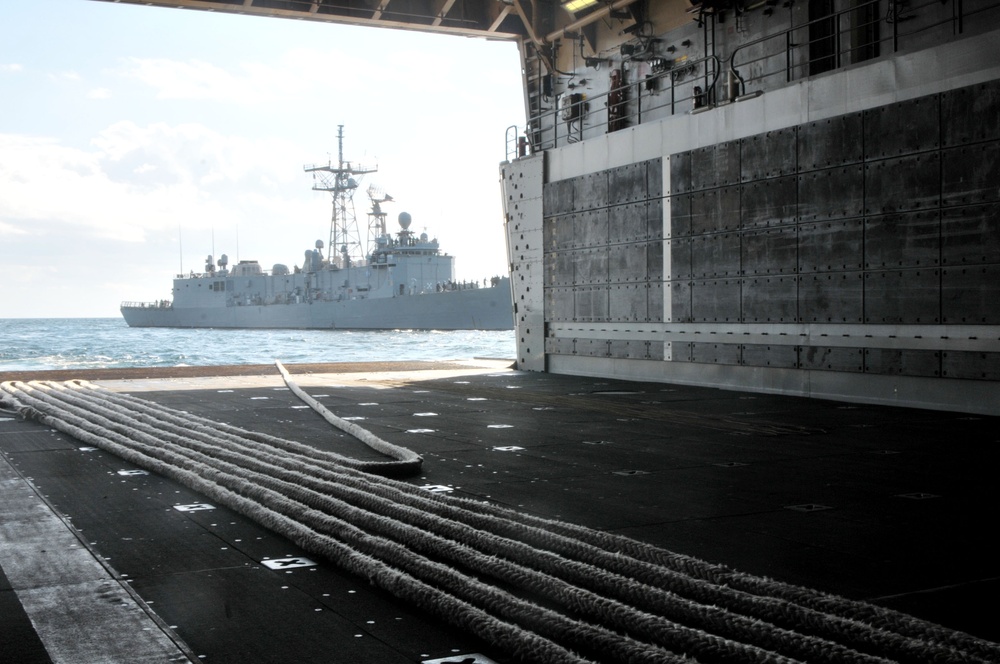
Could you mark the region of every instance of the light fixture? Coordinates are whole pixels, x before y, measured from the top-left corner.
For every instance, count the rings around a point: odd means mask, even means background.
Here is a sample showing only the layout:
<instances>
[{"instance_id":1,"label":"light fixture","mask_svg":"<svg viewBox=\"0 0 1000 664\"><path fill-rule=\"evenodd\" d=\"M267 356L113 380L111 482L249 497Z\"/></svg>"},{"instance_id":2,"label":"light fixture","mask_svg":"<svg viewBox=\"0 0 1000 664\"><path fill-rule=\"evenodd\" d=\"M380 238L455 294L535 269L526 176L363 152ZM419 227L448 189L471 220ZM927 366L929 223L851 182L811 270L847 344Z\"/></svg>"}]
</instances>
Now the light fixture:
<instances>
[{"instance_id":1,"label":"light fixture","mask_svg":"<svg viewBox=\"0 0 1000 664\"><path fill-rule=\"evenodd\" d=\"M574 14L598 4L599 0L564 0L562 3L562 8L566 11Z\"/></svg>"}]
</instances>

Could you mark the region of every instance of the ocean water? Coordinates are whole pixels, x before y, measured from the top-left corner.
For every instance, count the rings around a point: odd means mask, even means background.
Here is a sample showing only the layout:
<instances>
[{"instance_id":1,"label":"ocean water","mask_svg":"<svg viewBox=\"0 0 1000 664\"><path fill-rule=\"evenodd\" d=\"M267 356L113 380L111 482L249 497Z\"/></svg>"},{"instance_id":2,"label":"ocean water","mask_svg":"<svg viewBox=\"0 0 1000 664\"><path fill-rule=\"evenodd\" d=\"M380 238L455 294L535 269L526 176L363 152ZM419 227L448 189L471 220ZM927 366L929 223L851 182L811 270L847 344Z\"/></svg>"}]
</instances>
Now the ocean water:
<instances>
[{"instance_id":1,"label":"ocean water","mask_svg":"<svg viewBox=\"0 0 1000 664\"><path fill-rule=\"evenodd\" d=\"M244 330L129 328L122 319L114 318L68 319L0 319L0 371L167 366L199 366L241 364L267 364L277 360L288 363L430 360L482 358L513 359L516 353L514 331L401 331L289 330Z\"/></svg>"}]
</instances>

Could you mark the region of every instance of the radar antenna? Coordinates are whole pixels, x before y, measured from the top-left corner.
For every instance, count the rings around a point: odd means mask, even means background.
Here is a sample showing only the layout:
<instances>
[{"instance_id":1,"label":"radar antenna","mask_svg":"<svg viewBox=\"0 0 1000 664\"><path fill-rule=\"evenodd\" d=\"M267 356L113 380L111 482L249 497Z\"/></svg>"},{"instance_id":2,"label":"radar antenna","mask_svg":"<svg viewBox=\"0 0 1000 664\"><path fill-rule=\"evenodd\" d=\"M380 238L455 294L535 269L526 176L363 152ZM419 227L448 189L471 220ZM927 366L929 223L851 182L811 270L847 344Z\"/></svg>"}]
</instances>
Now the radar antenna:
<instances>
[{"instance_id":1,"label":"radar antenna","mask_svg":"<svg viewBox=\"0 0 1000 664\"><path fill-rule=\"evenodd\" d=\"M366 191L371 204L371 209L369 213L369 241L373 236L376 238L387 235L386 220L387 213L382 209L381 204L388 202L394 202L392 196L383 192L381 188L371 184Z\"/></svg>"},{"instance_id":2,"label":"radar antenna","mask_svg":"<svg viewBox=\"0 0 1000 664\"><path fill-rule=\"evenodd\" d=\"M314 182L312 190L331 192L332 210L328 249L330 264L346 269L354 262L361 264L372 251L373 240L369 229L368 237L363 239L356 218L353 197L364 175L377 171L377 167L369 168L343 160L343 125L338 125L338 161L335 166L330 160L326 165L305 165L303 171L313 173ZM339 250L340 258L334 258Z\"/></svg>"}]
</instances>

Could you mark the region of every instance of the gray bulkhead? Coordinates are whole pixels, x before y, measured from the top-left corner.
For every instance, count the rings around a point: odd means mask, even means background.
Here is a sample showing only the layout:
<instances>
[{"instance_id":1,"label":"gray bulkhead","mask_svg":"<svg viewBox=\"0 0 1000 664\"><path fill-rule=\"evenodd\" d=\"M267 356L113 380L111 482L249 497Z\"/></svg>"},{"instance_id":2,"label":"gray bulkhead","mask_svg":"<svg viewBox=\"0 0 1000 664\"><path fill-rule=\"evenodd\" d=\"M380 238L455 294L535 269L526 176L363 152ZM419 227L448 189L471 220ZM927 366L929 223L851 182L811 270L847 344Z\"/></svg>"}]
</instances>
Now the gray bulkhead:
<instances>
[{"instance_id":1,"label":"gray bulkhead","mask_svg":"<svg viewBox=\"0 0 1000 664\"><path fill-rule=\"evenodd\" d=\"M693 113L690 106L614 125L605 90L594 90L586 109L535 123L534 152L501 164L520 369L680 383L990 413L1000 412L1000 38L996 11L977 34L937 40L922 34L910 49L772 85L758 83L759 94L735 85ZM660 44L679 44L694 29L689 25L659 35ZM650 107L661 88L637 89L627 103L633 112L639 96ZM593 67L575 70L578 95L581 79L604 79Z\"/></svg>"}]
</instances>

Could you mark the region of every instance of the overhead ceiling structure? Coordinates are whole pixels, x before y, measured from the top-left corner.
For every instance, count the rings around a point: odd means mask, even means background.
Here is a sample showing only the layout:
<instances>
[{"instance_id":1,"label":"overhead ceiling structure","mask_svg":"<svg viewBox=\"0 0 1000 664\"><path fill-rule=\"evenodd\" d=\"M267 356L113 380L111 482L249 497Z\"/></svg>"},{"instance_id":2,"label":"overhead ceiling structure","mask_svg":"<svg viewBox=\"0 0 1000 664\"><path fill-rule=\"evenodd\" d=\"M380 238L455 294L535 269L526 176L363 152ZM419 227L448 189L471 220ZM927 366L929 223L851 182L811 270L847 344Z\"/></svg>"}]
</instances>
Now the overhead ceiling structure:
<instances>
[{"instance_id":1,"label":"overhead ceiling structure","mask_svg":"<svg viewBox=\"0 0 1000 664\"><path fill-rule=\"evenodd\" d=\"M526 39L540 46L560 39L566 32L584 28L602 19L617 15L638 0L101 0L116 3L179 8L218 12L411 30L506 40ZM690 0L673 0L687 8Z\"/></svg>"},{"instance_id":2,"label":"overhead ceiling structure","mask_svg":"<svg viewBox=\"0 0 1000 664\"><path fill-rule=\"evenodd\" d=\"M509 40L524 36L526 32L523 17L531 14L520 13L520 0L178 0L103 0L140 5L184 8L207 11L317 21L386 28L406 29ZM525 0L526 10L536 3L531 0Z\"/></svg>"}]
</instances>

